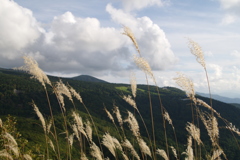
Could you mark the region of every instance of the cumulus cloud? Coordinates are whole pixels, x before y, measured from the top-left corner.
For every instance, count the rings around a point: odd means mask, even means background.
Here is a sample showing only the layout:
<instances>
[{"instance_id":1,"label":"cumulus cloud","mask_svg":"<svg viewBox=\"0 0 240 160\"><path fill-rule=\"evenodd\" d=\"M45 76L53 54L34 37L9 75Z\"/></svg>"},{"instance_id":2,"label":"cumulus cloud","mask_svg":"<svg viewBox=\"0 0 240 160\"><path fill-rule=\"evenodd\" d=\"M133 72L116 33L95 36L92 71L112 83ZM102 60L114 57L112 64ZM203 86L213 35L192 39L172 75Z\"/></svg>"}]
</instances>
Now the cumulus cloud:
<instances>
[{"instance_id":1,"label":"cumulus cloud","mask_svg":"<svg viewBox=\"0 0 240 160\"><path fill-rule=\"evenodd\" d=\"M41 34L40 32L41 28L38 25L30 10L22 7L13 1L5 0L0 0L1 5L0 6L0 39L0 60L1 64L6 64L6 59L9 60L13 60L20 56L19 52L27 46L35 42Z\"/></svg>"},{"instance_id":2,"label":"cumulus cloud","mask_svg":"<svg viewBox=\"0 0 240 160\"><path fill-rule=\"evenodd\" d=\"M240 0L219 0L220 3L222 8L228 13L223 17L222 21L222 25L223 24L225 25L230 24L236 21L237 17L239 17L240 11Z\"/></svg>"},{"instance_id":3,"label":"cumulus cloud","mask_svg":"<svg viewBox=\"0 0 240 160\"><path fill-rule=\"evenodd\" d=\"M235 22L236 20L236 16L229 14L228 14L224 16L221 23L223 25L227 25Z\"/></svg>"},{"instance_id":4,"label":"cumulus cloud","mask_svg":"<svg viewBox=\"0 0 240 160\"><path fill-rule=\"evenodd\" d=\"M239 10L240 6L240 0L219 0L221 4L221 6L225 9L237 9L238 8Z\"/></svg>"},{"instance_id":5,"label":"cumulus cloud","mask_svg":"<svg viewBox=\"0 0 240 160\"><path fill-rule=\"evenodd\" d=\"M177 59L173 53L171 49L171 47L169 41L168 41L164 32L158 25L153 23L151 19L145 16L146 17L137 18L123 11L124 10L114 8L112 5L108 4L106 8L106 9L110 14L112 18L115 22L131 28L134 33L143 57L147 59L151 66L153 70L161 70L169 67L175 63Z\"/></svg>"},{"instance_id":6,"label":"cumulus cloud","mask_svg":"<svg viewBox=\"0 0 240 160\"><path fill-rule=\"evenodd\" d=\"M137 10L139 10L146 7L155 5L160 6L161 6L165 3L167 3L162 1L163 0L140 0L142 1L136 0L121 0L124 8L126 11Z\"/></svg>"}]
</instances>

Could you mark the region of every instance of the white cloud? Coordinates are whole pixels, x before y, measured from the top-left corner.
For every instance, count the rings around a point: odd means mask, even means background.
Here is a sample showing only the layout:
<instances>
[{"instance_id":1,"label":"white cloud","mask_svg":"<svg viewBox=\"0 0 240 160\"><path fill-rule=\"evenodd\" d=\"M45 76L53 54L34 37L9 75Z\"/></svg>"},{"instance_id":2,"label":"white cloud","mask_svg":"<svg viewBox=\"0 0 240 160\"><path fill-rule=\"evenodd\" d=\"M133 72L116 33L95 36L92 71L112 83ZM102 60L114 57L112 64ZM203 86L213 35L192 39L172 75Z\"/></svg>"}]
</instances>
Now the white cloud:
<instances>
[{"instance_id":1,"label":"white cloud","mask_svg":"<svg viewBox=\"0 0 240 160\"><path fill-rule=\"evenodd\" d=\"M224 16L221 23L223 25L227 25L235 22L236 20L236 16L229 14L228 14Z\"/></svg>"},{"instance_id":2,"label":"white cloud","mask_svg":"<svg viewBox=\"0 0 240 160\"><path fill-rule=\"evenodd\" d=\"M219 0L221 4L221 6L225 9L230 9L239 8L240 6L240 0Z\"/></svg>"},{"instance_id":3,"label":"white cloud","mask_svg":"<svg viewBox=\"0 0 240 160\"><path fill-rule=\"evenodd\" d=\"M121 0L124 8L126 11L137 10L139 10L143 8L155 5L160 6L161 6L165 3L167 3L162 1L163 0L139 0L141 1L137 0Z\"/></svg>"},{"instance_id":4,"label":"white cloud","mask_svg":"<svg viewBox=\"0 0 240 160\"><path fill-rule=\"evenodd\" d=\"M154 70L161 70L169 67L175 63L177 59L173 53L171 49L171 47L169 41L168 41L164 32L158 25L153 23L151 19L147 17L136 18L129 14L119 9L116 9L109 4L108 4L106 8L106 9L110 14L113 20L118 23L128 27L131 28L134 33L134 34L139 45L140 51L141 49L141 54L147 59L151 66Z\"/></svg>"},{"instance_id":5,"label":"white cloud","mask_svg":"<svg viewBox=\"0 0 240 160\"><path fill-rule=\"evenodd\" d=\"M0 58L0 62L5 63L6 63L6 59L10 60L14 60L15 58L20 57L19 52L30 44L34 43L34 42L40 35L40 29L33 16L31 11L18 5L18 4L13 1L5 0L0 0L1 5L0 6L0 39L0 51L1 53Z\"/></svg>"}]
</instances>

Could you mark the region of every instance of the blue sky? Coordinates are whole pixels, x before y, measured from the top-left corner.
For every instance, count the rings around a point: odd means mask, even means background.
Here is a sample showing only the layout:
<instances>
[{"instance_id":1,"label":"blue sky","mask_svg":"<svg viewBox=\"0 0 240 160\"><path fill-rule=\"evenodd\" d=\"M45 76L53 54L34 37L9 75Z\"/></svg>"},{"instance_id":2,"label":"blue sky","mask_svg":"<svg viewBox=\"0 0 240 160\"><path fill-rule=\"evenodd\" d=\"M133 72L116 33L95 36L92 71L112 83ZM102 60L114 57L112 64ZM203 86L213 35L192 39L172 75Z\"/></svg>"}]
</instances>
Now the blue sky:
<instances>
[{"instance_id":1,"label":"blue sky","mask_svg":"<svg viewBox=\"0 0 240 160\"><path fill-rule=\"evenodd\" d=\"M11 68L23 65L23 60L21 57L26 54L34 57L38 62L40 66L46 73L61 76L67 76L69 77L82 74L88 74L115 83L129 83L129 79L131 72L135 72L138 83L145 84L144 73L137 69L133 61L133 56L136 52L130 40L122 34L124 25L132 29L140 48L143 57L149 61L159 86L172 86L177 87L173 79L177 76L176 72L182 72L194 82L196 91L201 92L207 92L207 85L204 70L196 61L194 56L189 51L187 37L195 41L201 46L204 53L210 80L211 89L213 93L230 97L240 97L240 62L240 35L239 31L240 21L240 0L203 0L199 1L195 0L119 0L92 0L88 1L76 0L65 1L59 0L43 1L29 0L17 0L13 1L5 0L0 0L0 67Z\"/></svg>"}]
</instances>

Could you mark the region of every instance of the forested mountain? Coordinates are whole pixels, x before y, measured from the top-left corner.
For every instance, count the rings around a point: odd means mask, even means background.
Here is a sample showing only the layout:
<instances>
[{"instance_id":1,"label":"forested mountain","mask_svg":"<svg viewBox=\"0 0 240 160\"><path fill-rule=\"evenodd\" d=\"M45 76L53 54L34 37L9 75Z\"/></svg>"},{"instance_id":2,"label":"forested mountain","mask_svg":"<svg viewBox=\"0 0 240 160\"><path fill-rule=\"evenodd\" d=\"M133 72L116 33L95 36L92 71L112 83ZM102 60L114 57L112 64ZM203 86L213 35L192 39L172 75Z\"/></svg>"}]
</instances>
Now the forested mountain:
<instances>
[{"instance_id":1,"label":"forested mountain","mask_svg":"<svg viewBox=\"0 0 240 160\"><path fill-rule=\"evenodd\" d=\"M17 71L1 69L0 72L0 115L3 121L6 120L7 114L16 117L17 121L17 128L24 138L29 141L30 146L26 146L27 149L34 145L40 145L44 146L44 138L43 131L38 117L34 111L31 103L34 101L45 118L50 115L47 98L44 90L41 84L36 80L30 78L30 75ZM162 111L160 105L160 100L163 105L165 110L169 113L175 130L179 149L181 153L186 150L188 133L185 128L188 121L200 125L201 134L201 138L204 144L206 150L211 149L211 143L206 130L198 118L192 102L186 97L185 92L176 88L169 87L159 88L160 94L160 98L155 86L138 85L136 100L136 106L141 114L148 128L148 132L152 135L152 124L150 103L153 111L153 117L157 148L165 149L165 147ZM75 78L62 78L63 83L68 84L73 87L76 91L80 93L82 99L90 114L92 115L101 136L108 131L114 136L120 138L113 124L106 113L104 107L112 113L113 107L118 106L124 120L128 111L134 113L140 126L140 133L147 142L147 133L140 118L135 109L123 100L123 96L131 95L131 86L126 84L117 84L97 82L88 82L76 80ZM238 145L240 138L225 128L225 122L217 117L220 130L220 136L219 143L229 160L230 159L237 159L240 155ZM227 104L213 99L212 104L213 108L223 117L230 122L232 122L238 129L240 126L240 110L232 105ZM61 109L51 87L47 85L47 89L53 112L56 118L56 125L59 131L64 132L61 122ZM76 108L81 116L84 120L88 119L88 113L81 103L74 99L75 106L72 105L70 100L65 97L65 107L67 116L71 117L71 112ZM176 146L176 138L174 134L171 125L166 125L167 137L169 146ZM131 136L131 132L127 124L124 123L124 128L126 136ZM79 157L78 146L74 146L73 151L73 157ZM209 104L211 104L209 98L197 97ZM56 77L49 77L53 84L60 79ZM207 109L201 106L198 106L200 110L207 111ZM149 92L151 96L151 102L149 99ZM111 159L111 155L108 151L109 156ZM172 154L169 156L173 158ZM64 150L64 147L60 149ZM62 142L64 138L60 141Z\"/></svg>"}]
</instances>

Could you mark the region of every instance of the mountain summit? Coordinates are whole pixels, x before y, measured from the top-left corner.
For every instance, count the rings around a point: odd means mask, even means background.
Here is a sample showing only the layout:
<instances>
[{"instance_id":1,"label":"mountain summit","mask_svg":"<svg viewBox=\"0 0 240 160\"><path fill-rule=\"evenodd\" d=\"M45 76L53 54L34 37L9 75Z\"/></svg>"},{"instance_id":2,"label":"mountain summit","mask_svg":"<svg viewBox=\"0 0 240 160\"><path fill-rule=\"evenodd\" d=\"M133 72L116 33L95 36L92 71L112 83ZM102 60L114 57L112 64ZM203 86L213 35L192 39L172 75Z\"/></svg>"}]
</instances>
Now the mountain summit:
<instances>
[{"instance_id":1,"label":"mountain summit","mask_svg":"<svg viewBox=\"0 0 240 160\"><path fill-rule=\"evenodd\" d=\"M109 82L93 77L94 76L84 75L79 75L81 76L72 77L72 79L81 81L92 82L104 83L108 83Z\"/></svg>"}]
</instances>

